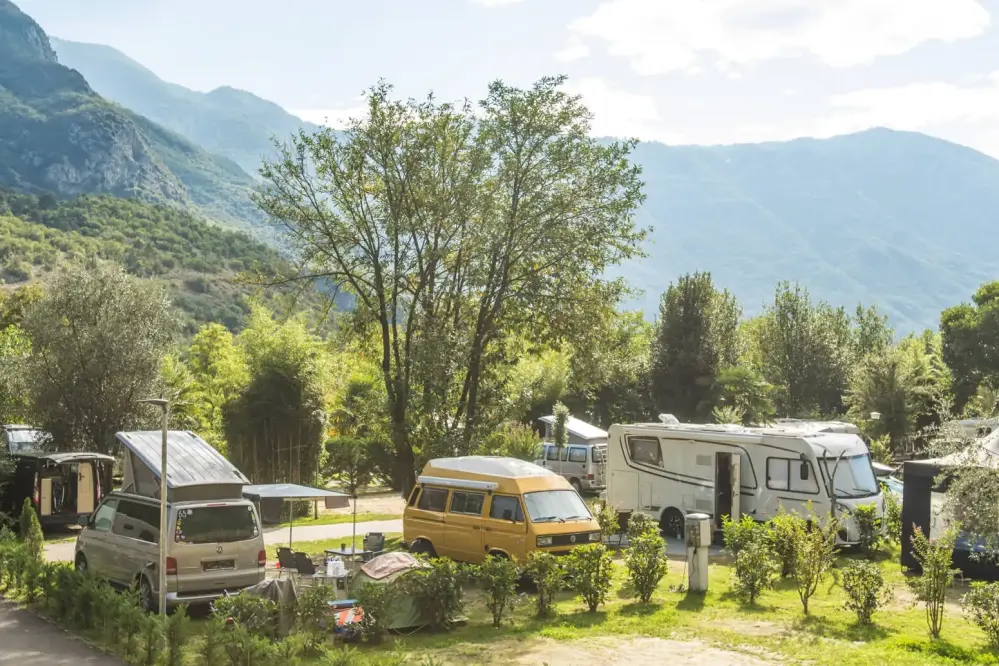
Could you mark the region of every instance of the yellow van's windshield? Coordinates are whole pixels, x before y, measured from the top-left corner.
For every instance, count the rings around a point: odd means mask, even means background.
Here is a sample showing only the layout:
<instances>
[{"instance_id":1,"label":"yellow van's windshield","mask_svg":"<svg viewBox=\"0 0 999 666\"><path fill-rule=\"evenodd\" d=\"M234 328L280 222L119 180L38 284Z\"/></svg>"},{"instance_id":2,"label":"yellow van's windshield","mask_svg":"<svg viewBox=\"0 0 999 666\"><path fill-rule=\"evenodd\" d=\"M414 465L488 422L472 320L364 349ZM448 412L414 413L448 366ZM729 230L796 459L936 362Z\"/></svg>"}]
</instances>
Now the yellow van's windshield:
<instances>
[{"instance_id":1,"label":"yellow van's windshield","mask_svg":"<svg viewBox=\"0 0 999 666\"><path fill-rule=\"evenodd\" d=\"M528 514L532 523L557 522L564 522L572 520L590 520L592 516L584 502L574 490L553 490L525 493L524 498Z\"/></svg>"}]
</instances>

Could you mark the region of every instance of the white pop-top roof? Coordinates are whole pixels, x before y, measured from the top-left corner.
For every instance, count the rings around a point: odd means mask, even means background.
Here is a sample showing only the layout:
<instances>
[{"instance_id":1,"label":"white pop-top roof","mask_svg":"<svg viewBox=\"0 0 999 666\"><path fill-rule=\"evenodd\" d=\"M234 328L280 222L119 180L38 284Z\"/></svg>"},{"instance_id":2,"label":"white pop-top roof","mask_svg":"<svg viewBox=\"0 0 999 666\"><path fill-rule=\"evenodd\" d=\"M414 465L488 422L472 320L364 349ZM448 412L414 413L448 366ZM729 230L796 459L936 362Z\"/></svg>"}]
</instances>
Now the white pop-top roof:
<instances>
[{"instance_id":1,"label":"white pop-top roof","mask_svg":"<svg viewBox=\"0 0 999 666\"><path fill-rule=\"evenodd\" d=\"M608 432L588 423L571 416L566 420L566 429L568 433L585 440L606 439ZM539 417L539 421L550 425L554 425L555 419L553 415Z\"/></svg>"},{"instance_id":2,"label":"white pop-top roof","mask_svg":"<svg viewBox=\"0 0 999 666\"><path fill-rule=\"evenodd\" d=\"M554 472L529 462L513 458L494 456L466 456L462 457L432 459L426 466L440 470L507 478L519 478L537 476L557 476Z\"/></svg>"}]
</instances>

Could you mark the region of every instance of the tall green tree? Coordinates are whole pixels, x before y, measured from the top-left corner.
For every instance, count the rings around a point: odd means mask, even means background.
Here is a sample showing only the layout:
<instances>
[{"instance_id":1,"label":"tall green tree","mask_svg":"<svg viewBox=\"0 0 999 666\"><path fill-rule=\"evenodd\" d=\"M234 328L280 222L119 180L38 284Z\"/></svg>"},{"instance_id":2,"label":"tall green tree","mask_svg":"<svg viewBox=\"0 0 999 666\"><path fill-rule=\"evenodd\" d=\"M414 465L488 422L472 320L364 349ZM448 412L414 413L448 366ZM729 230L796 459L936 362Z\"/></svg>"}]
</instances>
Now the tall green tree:
<instances>
[{"instance_id":1,"label":"tall green tree","mask_svg":"<svg viewBox=\"0 0 999 666\"><path fill-rule=\"evenodd\" d=\"M353 294L358 317L377 329L393 444L405 492L412 486L418 457L443 442L447 451L469 451L487 423L488 405L483 393L493 377L504 330L520 330L537 339L562 340L580 329L579 323L618 300L624 285L604 279L607 267L636 255L645 233L633 225L632 214L643 199L639 169L627 160L635 142L599 142L589 136L592 116L578 97L563 92L560 78L544 78L526 90L494 82L474 115L471 105L393 100L391 87L380 83L368 93L368 114L342 131L299 135L278 161L262 167L264 184L256 200L267 214L284 224L303 262L297 278L327 280Z\"/></svg>"},{"instance_id":2,"label":"tall green tree","mask_svg":"<svg viewBox=\"0 0 999 666\"><path fill-rule=\"evenodd\" d=\"M941 315L940 329L942 337L943 358L952 372L955 409L960 412L982 385L994 389L999 388L999 280L982 285L974 295L971 304L964 303L947 309Z\"/></svg>"},{"instance_id":3,"label":"tall green tree","mask_svg":"<svg viewBox=\"0 0 999 666\"><path fill-rule=\"evenodd\" d=\"M662 297L653 340L651 371L652 398L657 408L675 414L682 420L708 420L717 401L716 383L720 368L736 363L738 356L737 330L741 310L734 296L727 291L715 289L710 273L696 273L683 276L670 286Z\"/></svg>"},{"instance_id":4,"label":"tall green tree","mask_svg":"<svg viewBox=\"0 0 999 666\"><path fill-rule=\"evenodd\" d=\"M301 316L278 324L266 308L257 305L251 313L248 326L235 340L245 351L249 372L249 381L239 394L222 408L229 459L256 483L287 482L311 484L315 482L324 456L327 405L325 391L328 376L327 353L322 341L308 332Z\"/></svg>"},{"instance_id":5,"label":"tall green tree","mask_svg":"<svg viewBox=\"0 0 999 666\"><path fill-rule=\"evenodd\" d=\"M177 327L177 319L168 298L159 286L130 277L121 266L100 262L90 262L70 267L59 275L44 296L25 312L23 328L31 343L31 353L26 363L25 378L32 416L37 424L52 433L55 446L62 450L88 450L104 453L111 452L115 432L133 427L141 421L143 412L138 400L150 397L156 388L159 367Z\"/></svg>"},{"instance_id":6,"label":"tall green tree","mask_svg":"<svg viewBox=\"0 0 999 666\"><path fill-rule=\"evenodd\" d=\"M19 423L23 421L28 411L28 404L23 372L25 362L29 356L30 348L29 340L19 326L12 324L0 330L0 423Z\"/></svg>"}]
</instances>

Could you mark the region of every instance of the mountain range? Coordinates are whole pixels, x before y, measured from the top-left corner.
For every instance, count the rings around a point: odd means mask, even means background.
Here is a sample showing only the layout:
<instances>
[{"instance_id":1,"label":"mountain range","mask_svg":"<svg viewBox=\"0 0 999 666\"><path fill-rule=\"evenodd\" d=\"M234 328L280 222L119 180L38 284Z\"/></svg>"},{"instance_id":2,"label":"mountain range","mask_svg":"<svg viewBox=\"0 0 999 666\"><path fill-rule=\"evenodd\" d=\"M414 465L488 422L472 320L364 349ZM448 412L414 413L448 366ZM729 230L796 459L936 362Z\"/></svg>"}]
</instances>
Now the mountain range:
<instances>
[{"instance_id":1,"label":"mountain range","mask_svg":"<svg viewBox=\"0 0 999 666\"><path fill-rule=\"evenodd\" d=\"M797 281L809 289L813 298L852 308L858 303L875 304L888 314L899 333L936 326L941 309L967 299L982 282L999 277L999 260L990 246L999 212L999 161L971 149L921 134L878 129L828 139L720 146L672 146L647 142L639 144L632 158L643 167L647 201L637 214L639 224L653 227L644 257L616 269L644 293L633 304L654 318L660 295L677 276L695 270L711 271L717 284L736 293L748 315L759 312L780 280ZM0 0L0 185L28 192L51 191L64 197L87 193L105 193L188 209L208 219L233 226L273 242L249 198L259 160L273 151L271 138L316 128L251 93L224 87L203 94L166 81L112 47L48 39L40 27L7 0Z\"/></svg>"}]
</instances>

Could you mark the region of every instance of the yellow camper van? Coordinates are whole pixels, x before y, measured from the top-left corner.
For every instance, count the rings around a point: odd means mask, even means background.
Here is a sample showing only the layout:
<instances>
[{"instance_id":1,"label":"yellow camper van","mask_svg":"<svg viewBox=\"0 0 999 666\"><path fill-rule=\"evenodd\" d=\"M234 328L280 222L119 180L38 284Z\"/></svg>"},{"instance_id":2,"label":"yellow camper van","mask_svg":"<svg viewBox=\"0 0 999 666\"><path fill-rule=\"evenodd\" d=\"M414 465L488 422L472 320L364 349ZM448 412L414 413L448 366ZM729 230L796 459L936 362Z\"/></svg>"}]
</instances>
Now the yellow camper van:
<instances>
[{"instance_id":1,"label":"yellow camper van","mask_svg":"<svg viewBox=\"0 0 999 666\"><path fill-rule=\"evenodd\" d=\"M412 552L473 563L480 562L489 554L501 555L522 561L535 549L563 553L578 545L601 542L599 526L580 496L564 477L532 463L505 457L470 456L432 460L426 465L409 498L403 519L404 539Z\"/></svg>"}]
</instances>

